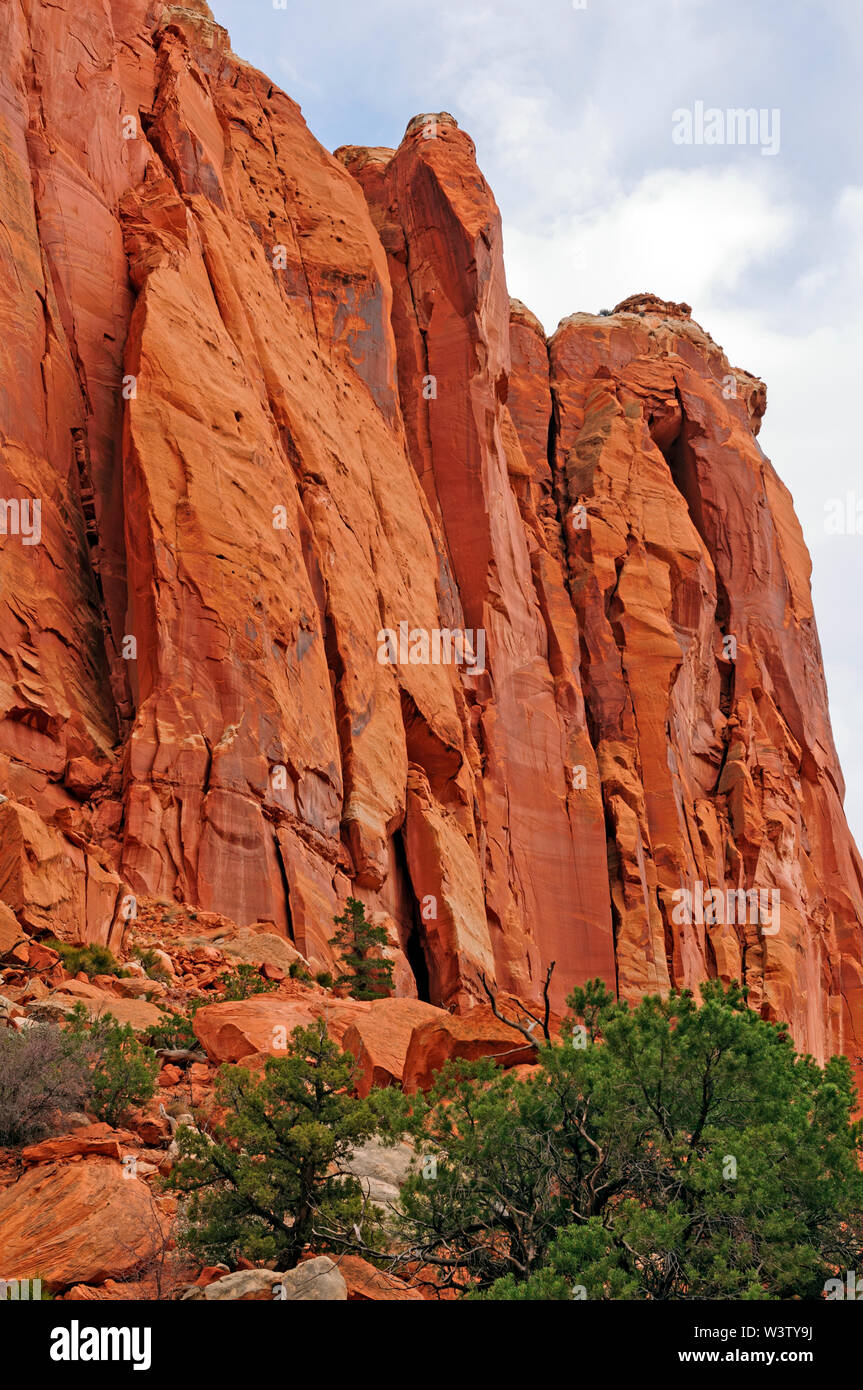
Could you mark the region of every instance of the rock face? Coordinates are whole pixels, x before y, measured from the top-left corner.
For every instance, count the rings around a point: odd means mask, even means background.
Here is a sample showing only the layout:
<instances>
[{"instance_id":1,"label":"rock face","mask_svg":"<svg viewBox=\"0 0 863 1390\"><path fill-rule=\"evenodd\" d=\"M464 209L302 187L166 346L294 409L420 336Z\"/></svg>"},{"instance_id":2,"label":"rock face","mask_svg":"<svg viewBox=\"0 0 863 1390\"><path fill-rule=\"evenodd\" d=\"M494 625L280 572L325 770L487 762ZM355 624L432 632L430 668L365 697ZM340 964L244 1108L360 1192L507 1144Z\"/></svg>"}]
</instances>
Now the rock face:
<instances>
[{"instance_id":1,"label":"rock face","mask_svg":"<svg viewBox=\"0 0 863 1390\"><path fill-rule=\"evenodd\" d=\"M623 302L610 318L576 315L562 323L548 346L554 409L554 471L564 528L567 567L583 645L582 684L604 789L619 988L629 996L674 984L696 987L707 976L747 979L752 1006L790 1023L797 1043L820 1058L841 1049L857 1058L863 1022L860 860L841 813L843 783L834 748L809 587L810 563L789 494L756 441L765 399L763 384L731 366L683 305L667 305L646 294ZM765 921L742 920L729 924L729 892L754 890L771 905ZM688 887L696 904L711 890L723 901L683 922L680 892Z\"/></svg>"},{"instance_id":2,"label":"rock face","mask_svg":"<svg viewBox=\"0 0 863 1390\"><path fill-rule=\"evenodd\" d=\"M500 218L490 190L475 167L473 142L446 113L413 121L397 153L340 151L366 192L382 242L389 254L400 391L410 454L439 535L448 625L485 633L485 670L464 680L476 770L474 796L480 821L482 886L499 984L530 994L545 962L557 960L556 1000L585 972L614 980L614 961L605 859L605 837L595 762L577 689L577 646L573 614L559 566L548 565L519 499L536 464L535 411L526 410L526 457L506 401L511 367L509 302L504 275ZM439 840L431 875L427 876L428 838L418 825L413 836L422 852L421 893L436 894L447 845ZM572 792L570 768L586 763L594 794L580 797ZM538 411L551 414L546 370L539 379ZM438 790L427 769L421 785L422 804ZM409 793L405 840L411 844L415 810Z\"/></svg>"},{"instance_id":3,"label":"rock face","mask_svg":"<svg viewBox=\"0 0 863 1390\"><path fill-rule=\"evenodd\" d=\"M398 150L347 148L330 156L308 132L297 105L234 54L202 0L85 0L70 9L0 0L0 492L0 898L23 930L119 946L134 902L171 899L287 942L314 970L332 969L332 919L352 893L387 932L398 994L462 1013L485 998L481 977L534 1004L553 960L551 1004L559 1014L572 984L599 975L624 994L742 976L765 1015L788 1020L799 1043L821 1057L838 1048L856 1056L863 1038L863 871L846 825L809 588L809 562L789 496L756 442L765 386L731 365L683 306L634 295L608 316L573 315L548 342L536 318L507 295L499 214L468 137L445 112L413 119ZM780 892L777 920L710 921L702 894ZM259 1050L271 1018L234 1021L232 1056Z\"/></svg>"}]
</instances>

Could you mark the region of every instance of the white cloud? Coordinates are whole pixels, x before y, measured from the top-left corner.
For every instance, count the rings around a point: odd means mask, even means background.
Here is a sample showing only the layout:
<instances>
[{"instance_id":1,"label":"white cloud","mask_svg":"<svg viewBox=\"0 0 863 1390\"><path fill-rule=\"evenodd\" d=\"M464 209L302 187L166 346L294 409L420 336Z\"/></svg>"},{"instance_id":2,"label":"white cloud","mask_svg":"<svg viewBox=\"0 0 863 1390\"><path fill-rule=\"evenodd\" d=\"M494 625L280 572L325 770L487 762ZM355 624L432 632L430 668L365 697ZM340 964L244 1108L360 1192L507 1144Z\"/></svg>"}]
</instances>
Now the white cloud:
<instances>
[{"instance_id":1,"label":"white cloud","mask_svg":"<svg viewBox=\"0 0 863 1390\"><path fill-rule=\"evenodd\" d=\"M511 293L524 300L552 332L559 318L577 309L609 308L631 293L646 291L701 306L723 301L737 286L743 273L786 247L795 221L792 205L773 203L755 172L737 166L717 169L665 169L645 176L631 192L615 196L606 206L584 217L573 217L544 230L504 223L507 275Z\"/></svg>"}]
</instances>

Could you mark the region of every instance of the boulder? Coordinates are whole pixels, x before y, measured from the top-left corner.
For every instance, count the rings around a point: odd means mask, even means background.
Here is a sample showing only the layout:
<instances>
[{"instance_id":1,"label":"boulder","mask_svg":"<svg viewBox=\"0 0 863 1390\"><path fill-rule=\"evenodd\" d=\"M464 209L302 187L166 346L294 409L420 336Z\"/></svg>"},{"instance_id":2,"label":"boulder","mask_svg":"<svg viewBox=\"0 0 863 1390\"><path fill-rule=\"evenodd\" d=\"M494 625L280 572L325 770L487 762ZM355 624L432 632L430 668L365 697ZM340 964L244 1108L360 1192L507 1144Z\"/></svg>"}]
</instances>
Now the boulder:
<instances>
[{"instance_id":1,"label":"boulder","mask_svg":"<svg viewBox=\"0 0 863 1390\"><path fill-rule=\"evenodd\" d=\"M204 1006L196 1011L193 1022L194 1031L210 1059L215 1062L238 1062L256 1052L283 1056L292 1031L299 1026L307 1027L319 1019L325 1019L331 1037L340 1042L350 1022L368 1012L370 1005L360 1001L336 999L310 995L299 998L287 998L277 995L262 995L235 1002L225 1002Z\"/></svg>"},{"instance_id":2,"label":"boulder","mask_svg":"<svg viewBox=\"0 0 863 1390\"><path fill-rule=\"evenodd\" d=\"M450 1059L474 1060L490 1056L503 1068L536 1061L537 1050L529 1044L521 1033L498 1020L489 1006L480 1005L463 1015L450 1015L420 1023L413 1031L405 1058L403 1084L407 1092L429 1089L437 1072Z\"/></svg>"},{"instance_id":3,"label":"boulder","mask_svg":"<svg viewBox=\"0 0 863 1390\"><path fill-rule=\"evenodd\" d=\"M198 1287L204 1287L222 1278L230 1273L229 1267L223 1263L218 1265L206 1266L201 1270L199 1275L195 1282Z\"/></svg>"},{"instance_id":4,"label":"boulder","mask_svg":"<svg viewBox=\"0 0 863 1390\"><path fill-rule=\"evenodd\" d=\"M169 1142L172 1134L171 1126L167 1118L160 1113L159 1106L164 1103L156 1097L144 1108L128 1111L124 1117L129 1128L139 1138L142 1143L151 1147L157 1147Z\"/></svg>"},{"instance_id":5,"label":"boulder","mask_svg":"<svg viewBox=\"0 0 863 1390\"><path fill-rule=\"evenodd\" d=\"M80 1283L97 1284L109 1278L122 1279L133 1274L159 1251L166 1227L166 1214L143 1181L129 1176L120 1164L107 1158L90 1157L77 1162L39 1164L0 1194L3 1276L8 1279L39 1277L50 1291Z\"/></svg>"},{"instance_id":6,"label":"boulder","mask_svg":"<svg viewBox=\"0 0 863 1390\"><path fill-rule=\"evenodd\" d=\"M423 1295L396 1276L377 1268L358 1256L344 1255L339 1257L338 1263L339 1271L347 1284L347 1297L349 1301L423 1301Z\"/></svg>"},{"instance_id":7,"label":"boulder","mask_svg":"<svg viewBox=\"0 0 863 1390\"><path fill-rule=\"evenodd\" d=\"M342 1047L353 1054L357 1061L357 1075L355 1086L358 1095L366 1096L373 1086L382 1087L402 1083L405 1060L412 1033L421 1024L450 1017L444 1011L417 999L393 999L372 1000L369 1011L361 1015L345 1029Z\"/></svg>"},{"instance_id":8,"label":"boulder","mask_svg":"<svg viewBox=\"0 0 863 1390\"><path fill-rule=\"evenodd\" d=\"M376 1138L355 1147L345 1166L346 1170L358 1178L364 1194L386 1213L397 1202L402 1184L409 1174L415 1154L414 1146L404 1141L391 1145L386 1145Z\"/></svg>"},{"instance_id":9,"label":"boulder","mask_svg":"<svg viewBox=\"0 0 863 1390\"><path fill-rule=\"evenodd\" d=\"M343 1301L347 1300L347 1284L333 1261L324 1255L305 1261L290 1271L282 1272L258 1269L240 1270L209 1282L205 1286L195 1285L183 1295L184 1300L231 1301Z\"/></svg>"},{"instance_id":10,"label":"boulder","mask_svg":"<svg viewBox=\"0 0 863 1390\"><path fill-rule=\"evenodd\" d=\"M51 948L31 939L20 940L9 953L9 961L25 966L29 970L50 971L60 963L60 955Z\"/></svg>"}]
</instances>

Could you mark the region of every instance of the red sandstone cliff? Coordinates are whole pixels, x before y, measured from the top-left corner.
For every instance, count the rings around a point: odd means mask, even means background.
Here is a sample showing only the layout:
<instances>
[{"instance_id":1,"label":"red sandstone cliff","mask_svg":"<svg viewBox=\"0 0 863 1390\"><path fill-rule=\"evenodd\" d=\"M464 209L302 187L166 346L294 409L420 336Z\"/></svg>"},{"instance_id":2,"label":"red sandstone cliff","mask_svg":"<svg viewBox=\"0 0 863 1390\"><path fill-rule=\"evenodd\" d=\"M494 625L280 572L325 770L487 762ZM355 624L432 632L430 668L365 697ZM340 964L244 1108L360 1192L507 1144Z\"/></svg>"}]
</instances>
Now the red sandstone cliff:
<instances>
[{"instance_id":1,"label":"red sandstone cliff","mask_svg":"<svg viewBox=\"0 0 863 1390\"><path fill-rule=\"evenodd\" d=\"M600 974L627 996L714 976L745 978L765 1015L789 1020L799 1043L817 1054L863 1051L863 872L847 827L809 589L810 564L789 495L756 442L765 387L733 367L684 307L637 295L607 316L573 315L547 343L539 322L507 294L499 215L468 138L445 113L413 120L398 151L348 147L331 156L310 135L295 104L237 56L201 1L85 0L76 6L0 1L0 497L41 501L40 543L10 533L0 546L0 896L27 931L118 942L125 896L175 898L244 923L274 923L316 967L328 965L332 920L351 891L390 932L400 991L464 1009L481 994L480 975L530 999L553 959L556 1007L575 981ZM676 922L674 892L703 886L781 891L781 929ZM483 633L484 662L380 661L380 634L408 630Z\"/></svg>"}]
</instances>

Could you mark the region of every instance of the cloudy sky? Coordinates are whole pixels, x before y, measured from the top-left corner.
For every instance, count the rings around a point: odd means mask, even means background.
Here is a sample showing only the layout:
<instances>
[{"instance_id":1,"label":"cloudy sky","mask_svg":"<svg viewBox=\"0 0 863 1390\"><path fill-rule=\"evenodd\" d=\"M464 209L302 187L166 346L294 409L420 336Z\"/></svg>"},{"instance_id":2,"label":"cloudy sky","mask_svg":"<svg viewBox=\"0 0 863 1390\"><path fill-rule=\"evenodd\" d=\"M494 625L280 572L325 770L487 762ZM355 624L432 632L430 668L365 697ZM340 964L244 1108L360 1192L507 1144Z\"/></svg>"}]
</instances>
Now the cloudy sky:
<instances>
[{"instance_id":1,"label":"cloudy sky","mask_svg":"<svg viewBox=\"0 0 863 1390\"><path fill-rule=\"evenodd\" d=\"M549 332L571 311L608 309L630 293L646 290L693 305L693 315L726 350L733 363L765 378L769 407L759 440L791 490L813 559L815 601L831 700L832 722L848 786L846 809L858 842L863 844L863 753L857 720L863 568L863 534L828 533L826 505L851 493L863 503L860 449L851 413L863 396L863 175L858 92L863 61L861 0L586 0L361 0L253 0L209 0L216 18L230 30L234 51L264 70L300 104L312 132L331 150L344 143L396 146L410 117L419 112L449 110L476 141L479 162L502 210L509 289L539 315ZM681 144L673 140L674 111L745 106L779 114L764 131L777 152L762 154L761 145Z\"/></svg>"}]
</instances>

